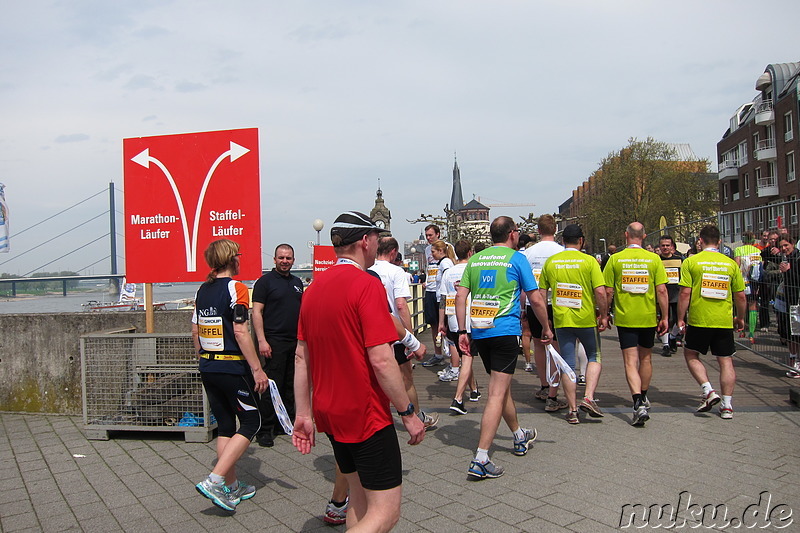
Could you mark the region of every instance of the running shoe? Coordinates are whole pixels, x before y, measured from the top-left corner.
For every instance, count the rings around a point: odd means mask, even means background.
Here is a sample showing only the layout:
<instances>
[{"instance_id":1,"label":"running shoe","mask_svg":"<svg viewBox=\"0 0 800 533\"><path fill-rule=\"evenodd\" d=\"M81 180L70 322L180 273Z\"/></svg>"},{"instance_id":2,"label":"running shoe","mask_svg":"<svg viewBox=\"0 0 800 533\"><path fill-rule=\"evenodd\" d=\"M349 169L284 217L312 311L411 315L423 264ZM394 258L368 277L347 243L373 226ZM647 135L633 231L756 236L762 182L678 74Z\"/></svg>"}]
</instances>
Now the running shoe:
<instances>
[{"instance_id":1,"label":"running shoe","mask_svg":"<svg viewBox=\"0 0 800 533\"><path fill-rule=\"evenodd\" d=\"M503 475L504 471L502 467L496 465L491 461L484 463L480 463L473 460L470 464L468 470L468 478L475 480L480 480L488 478L497 478Z\"/></svg>"},{"instance_id":2,"label":"running shoe","mask_svg":"<svg viewBox=\"0 0 800 533\"><path fill-rule=\"evenodd\" d=\"M568 411L565 417L566 421L571 424L579 424L580 422L578 415L578 411Z\"/></svg>"},{"instance_id":3,"label":"running shoe","mask_svg":"<svg viewBox=\"0 0 800 533\"><path fill-rule=\"evenodd\" d=\"M579 386L586 386L586 380L584 375L579 375L577 378L576 384Z\"/></svg>"},{"instance_id":4,"label":"running shoe","mask_svg":"<svg viewBox=\"0 0 800 533\"><path fill-rule=\"evenodd\" d=\"M721 407L719 411L719 415L721 419L725 419L728 420L733 418L733 412L732 408Z\"/></svg>"},{"instance_id":5,"label":"running shoe","mask_svg":"<svg viewBox=\"0 0 800 533\"><path fill-rule=\"evenodd\" d=\"M795 361L795 362L790 370L786 372L786 376L792 378L800 378L800 361Z\"/></svg>"},{"instance_id":6,"label":"running shoe","mask_svg":"<svg viewBox=\"0 0 800 533\"><path fill-rule=\"evenodd\" d=\"M663 345L662 349L661 356L666 357L671 357L672 355L672 351L669 345Z\"/></svg>"},{"instance_id":7,"label":"running shoe","mask_svg":"<svg viewBox=\"0 0 800 533\"><path fill-rule=\"evenodd\" d=\"M588 413L592 417L603 417L604 414L597 405L596 400L585 397L582 401L579 406L580 409Z\"/></svg>"},{"instance_id":8,"label":"running shoe","mask_svg":"<svg viewBox=\"0 0 800 533\"><path fill-rule=\"evenodd\" d=\"M234 500L236 504L243 500L251 499L256 493L256 489L253 485L249 485L242 482L238 480L238 485L237 489L233 490L229 488L230 493L232 500Z\"/></svg>"},{"instance_id":9,"label":"running shoe","mask_svg":"<svg viewBox=\"0 0 800 533\"><path fill-rule=\"evenodd\" d=\"M469 401L473 402L477 402L481 397L482 396L480 390L476 388L476 389L470 392Z\"/></svg>"},{"instance_id":10,"label":"running shoe","mask_svg":"<svg viewBox=\"0 0 800 533\"><path fill-rule=\"evenodd\" d=\"M529 362L527 362L526 364L525 362L524 371L527 372L534 372L534 367L533 363Z\"/></svg>"},{"instance_id":11,"label":"running shoe","mask_svg":"<svg viewBox=\"0 0 800 533\"><path fill-rule=\"evenodd\" d=\"M459 377L460 369L456 367L450 367L449 371L439 376L439 381L446 382L457 381Z\"/></svg>"},{"instance_id":12,"label":"running shoe","mask_svg":"<svg viewBox=\"0 0 800 533\"><path fill-rule=\"evenodd\" d=\"M531 429L523 429L524 433L523 439L521 440L514 439L514 449L513 453L518 456L524 456L527 452L529 448L537 438L537 432L535 428Z\"/></svg>"},{"instance_id":13,"label":"running shoe","mask_svg":"<svg viewBox=\"0 0 800 533\"><path fill-rule=\"evenodd\" d=\"M418 415L424 426L426 430L434 428L438 422L439 417L436 413L429 415L422 411L420 411Z\"/></svg>"},{"instance_id":14,"label":"running shoe","mask_svg":"<svg viewBox=\"0 0 800 533\"><path fill-rule=\"evenodd\" d=\"M430 358L422 363L422 367L442 366L445 364L445 360L443 356L434 355Z\"/></svg>"},{"instance_id":15,"label":"running shoe","mask_svg":"<svg viewBox=\"0 0 800 533\"><path fill-rule=\"evenodd\" d=\"M228 511L235 511L236 503L231 494L227 486L223 483L213 483L207 478L194 486L200 494L209 499L216 505L221 508Z\"/></svg>"},{"instance_id":16,"label":"running shoe","mask_svg":"<svg viewBox=\"0 0 800 533\"><path fill-rule=\"evenodd\" d=\"M450 407L448 408L452 411L458 414L464 415L468 413L467 412L463 400L460 402L455 399L453 399Z\"/></svg>"},{"instance_id":17,"label":"running shoe","mask_svg":"<svg viewBox=\"0 0 800 533\"><path fill-rule=\"evenodd\" d=\"M648 412L651 408L651 405L649 399L650 398L644 397L641 402L641 406L643 406Z\"/></svg>"},{"instance_id":18,"label":"running shoe","mask_svg":"<svg viewBox=\"0 0 800 533\"><path fill-rule=\"evenodd\" d=\"M437 375L441 376L442 375L450 371L451 367L452 368L450 364L447 364L444 369L437 371Z\"/></svg>"},{"instance_id":19,"label":"running shoe","mask_svg":"<svg viewBox=\"0 0 800 533\"><path fill-rule=\"evenodd\" d=\"M703 396L701 403L696 410L696 412L707 412L711 410L713 406L720 402L721 400L719 396L713 388L707 395Z\"/></svg>"},{"instance_id":20,"label":"running shoe","mask_svg":"<svg viewBox=\"0 0 800 533\"><path fill-rule=\"evenodd\" d=\"M567 408L568 404L563 400L557 398L553 398L547 397L546 404L544 410L547 412L554 412L562 409Z\"/></svg>"},{"instance_id":21,"label":"running shoe","mask_svg":"<svg viewBox=\"0 0 800 533\"><path fill-rule=\"evenodd\" d=\"M641 406L634 411L633 417L631 425L636 427L640 427L644 426L646 421L650 418L647 410L643 405L639 405Z\"/></svg>"},{"instance_id":22,"label":"running shoe","mask_svg":"<svg viewBox=\"0 0 800 533\"><path fill-rule=\"evenodd\" d=\"M334 525L341 525L346 523L346 514L350 500L347 497L344 503L341 507L337 507L331 500L327 503L325 512L323 519L326 523Z\"/></svg>"},{"instance_id":23,"label":"running shoe","mask_svg":"<svg viewBox=\"0 0 800 533\"><path fill-rule=\"evenodd\" d=\"M541 401L546 401L549 396L549 387L545 386L535 393L534 396L537 399Z\"/></svg>"}]
</instances>

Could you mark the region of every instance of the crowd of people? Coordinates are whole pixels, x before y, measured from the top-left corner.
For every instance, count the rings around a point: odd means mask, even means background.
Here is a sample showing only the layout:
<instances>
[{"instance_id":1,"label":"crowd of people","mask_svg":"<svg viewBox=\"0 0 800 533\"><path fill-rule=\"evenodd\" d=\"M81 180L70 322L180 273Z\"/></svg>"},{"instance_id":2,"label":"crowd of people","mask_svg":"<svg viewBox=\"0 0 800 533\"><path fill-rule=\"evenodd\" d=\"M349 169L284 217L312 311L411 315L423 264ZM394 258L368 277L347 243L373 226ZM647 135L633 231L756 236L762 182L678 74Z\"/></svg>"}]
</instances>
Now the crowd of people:
<instances>
[{"instance_id":1,"label":"crowd of people","mask_svg":"<svg viewBox=\"0 0 800 533\"><path fill-rule=\"evenodd\" d=\"M595 419L605 416L595 397L602 369L599 333L615 325L631 397L631 425L642 427L650 418L651 353L659 340L662 356L671 357L682 344L688 369L702 392L698 412L709 412L718 404L721 419L733 419L735 331L754 339L756 329L769 327L770 313L763 310L763 301L774 303L779 329L792 357L792 377L800 376L796 353L800 344L800 257L790 236L766 231L758 244L752 234L745 234L743 245L725 255L716 226L704 226L686 258L678 253L672 236L660 236L656 253L644 247L645 227L634 221L625 230L625 246L596 258L583 252L587 240L580 225L567 225L556 243L556 221L548 214L538 219L538 242L523 234L511 218L500 216L490 223L491 246L484 247L464 239L448 244L435 224L426 227L424 320L430 327L435 352L421 366L442 366L440 381L458 381L449 411L456 415L466 414L465 401L481 400L474 357L478 355L488 378L478 440L466 474L473 481L502 476L505 470L489 456L502 418L513 437L512 454L525 456L537 438L537 429L520 426L511 385L522 345L526 372L536 372L541 385L535 396L549 413L566 409L565 422L579 425L582 413ZM217 462L208 477L196 485L197 491L228 512L255 494L255 488L236 479L236 462L254 438L262 447L272 447L277 433L288 433L299 452L310 453L318 432L327 434L336 460L336 481L323 520L356 530L387 531L400 519L402 460L391 405L408 433L408 445L418 445L439 422L437 414L422 410L413 377L414 360L422 361L427 349L411 332L409 275L398 265L399 245L393 237L379 237L381 230L366 214L354 211L341 214L331 226L331 239L338 261L306 288L291 272L295 251L286 243L275 248L275 268L254 283L251 314L246 286L232 279L238 274L239 246L226 238L212 243L205 254L211 273L197 294L192 330L204 387L218 424ZM701 357L710 351L720 365L719 394L712 384ZM251 315L255 344L246 323Z\"/></svg>"}]
</instances>

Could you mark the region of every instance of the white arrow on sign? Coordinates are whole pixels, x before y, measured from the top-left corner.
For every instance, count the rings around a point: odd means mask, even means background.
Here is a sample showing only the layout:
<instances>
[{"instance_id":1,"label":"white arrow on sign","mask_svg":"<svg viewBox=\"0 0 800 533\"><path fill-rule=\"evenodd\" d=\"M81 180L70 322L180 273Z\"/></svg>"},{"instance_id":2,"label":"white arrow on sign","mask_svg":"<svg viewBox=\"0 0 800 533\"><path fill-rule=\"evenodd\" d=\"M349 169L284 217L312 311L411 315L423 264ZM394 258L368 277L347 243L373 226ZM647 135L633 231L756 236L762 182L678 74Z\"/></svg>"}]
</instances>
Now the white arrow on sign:
<instances>
[{"instance_id":1,"label":"white arrow on sign","mask_svg":"<svg viewBox=\"0 0 800 533\"><path fill-rule=\"evenodd\" d=\"M200 212L208 185L215 171L219 165L227 156L232 163L251 150L230 141L230 149L221 154L212 165L204 180L197 203L194 224L192 230L192 236L190 241L186 214L183 205L183 201L173 178L164 164L156 158L149 155L149 147L130 159L145 168L149 168L151 162L157 165L162 171L170 184L178 206L183 228L188 272L196 272L196 255L197 240Z\"/></svg>"}]
</instances>

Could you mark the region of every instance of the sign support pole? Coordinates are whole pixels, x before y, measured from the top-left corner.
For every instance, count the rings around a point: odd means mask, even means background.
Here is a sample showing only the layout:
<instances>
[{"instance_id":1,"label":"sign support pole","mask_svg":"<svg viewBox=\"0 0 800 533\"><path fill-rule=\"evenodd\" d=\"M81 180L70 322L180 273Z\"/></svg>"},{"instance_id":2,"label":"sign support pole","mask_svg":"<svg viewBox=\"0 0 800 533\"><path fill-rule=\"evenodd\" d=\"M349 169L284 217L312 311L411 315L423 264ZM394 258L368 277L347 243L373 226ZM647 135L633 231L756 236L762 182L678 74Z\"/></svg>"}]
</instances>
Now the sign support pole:
<instances>
[{"instance_id":1,"label":"sign support pole","mask_svg":"<svg viewBox=\"0 0 800 533\"><path fill-rule=\"evenodd\" d=\"M145 307L146 329L146 334L154 333L154 317L153 294L153 283L144 283L144 303Z\"/></svg>"}]
</instances>

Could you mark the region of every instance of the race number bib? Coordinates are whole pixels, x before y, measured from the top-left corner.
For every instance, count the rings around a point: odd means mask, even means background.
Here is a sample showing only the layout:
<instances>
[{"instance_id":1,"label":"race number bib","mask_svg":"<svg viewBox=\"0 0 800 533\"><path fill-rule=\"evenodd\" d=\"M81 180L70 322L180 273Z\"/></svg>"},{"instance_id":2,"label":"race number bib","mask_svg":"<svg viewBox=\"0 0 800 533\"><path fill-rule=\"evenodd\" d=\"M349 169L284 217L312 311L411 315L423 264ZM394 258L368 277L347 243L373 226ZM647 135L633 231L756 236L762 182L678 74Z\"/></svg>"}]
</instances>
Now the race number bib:
<instances>
[{"instance_id":1,"label":"race number bib","mask_svg":"<svg viewBox=\"0 0 800 533\"><path fill-rule=\"evenodd\" d=\"M445 316L455 316L455 295L447 295L445 301Z\"/></svg>"},{"instance_id":2,"label":"race number bib","mask_svg":"<svg viewBox=\"0 0 800 533\"><path fill-rule=\"evenodd\" d=\"M494 319L499 311L499 301L495 300L477 299L473 299L470 312L470 318L472 329L489 329L494 327Z\"/></svg>"},{"instance_id":3,"label":"race number bib","mask_svg":"<svg viewBox=\"0 0 800 533\"><path fill-rule=\"evenodd\" d=\"M726 275L706 273L703 273L701 281L701 296L713 299L727 299L729 293L730 281L730 276Z\"/></svg>"},{"instance_id":4,"label":"race number bib","mask_svg":"<svg viewBox=\"0 0 800 533\"><path fill-rule=\"evenodd\" d=\"M208 352L218 352L224 350L223 328L222 317L198 317L198 334L201 347Z\"/></svg>"},{"instance_id":5,"label":"race number bib","mask_svg":"<svg viewBox=\"0 0 800 533\"><path fill-rule=\"evenodd\" d=\"M532 271L538 286L542 269L540 268L533 268Z\"/></svg>"},{"instance_id":6,"label":"race number bib","mask_svg":"<svg viewBox=\"0 0 800 533\"><path fill-rule=\"evenodd\" d=\"M665 269L668 281L667 284L679 284L679 279L680 274L679 272L679 268L675 267L670 267Z\"/></svg>"},{"instance_id":7,"label":"race number bib","mask_svg":"<svg viewBox=\"0 0 800 533\"><path fill-rule=\"evenodd\" d=\"M566 283L557 283L555 294L555 305L563 307L567 307L575 309L580 309L582 306L582 296L583 290L582 285Z\"/></svg>"},{"instance_id":8,"label":"race number bib","mask_svg":"<svg viewBox=\"0 0 800 533\"><path fill-rule=\"evenodd\" d=\"M647 293L649 286L649 274L647 270L639 269L622 269L621 288L623 292L635 294L642 294Z\"/></svg>"},{"instance_id":9,"label":"race number bib","mask_svg":"<svg viewBox=\"0 0 800 533\"><path fill-rule=\"evenodd\" d=\"M430 281L435 281L436 278L439 270L438 264L434 266L429 266L427 269L427 280Z\"/></svg>"}]
</instances>

